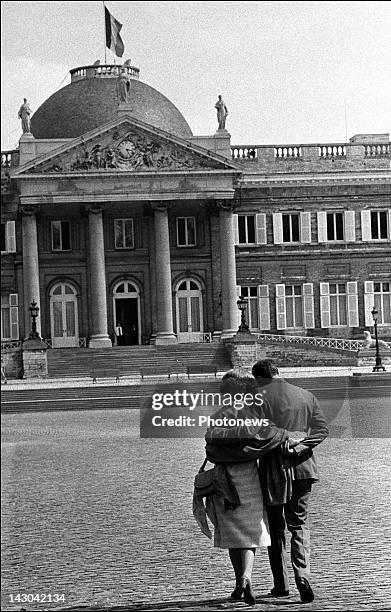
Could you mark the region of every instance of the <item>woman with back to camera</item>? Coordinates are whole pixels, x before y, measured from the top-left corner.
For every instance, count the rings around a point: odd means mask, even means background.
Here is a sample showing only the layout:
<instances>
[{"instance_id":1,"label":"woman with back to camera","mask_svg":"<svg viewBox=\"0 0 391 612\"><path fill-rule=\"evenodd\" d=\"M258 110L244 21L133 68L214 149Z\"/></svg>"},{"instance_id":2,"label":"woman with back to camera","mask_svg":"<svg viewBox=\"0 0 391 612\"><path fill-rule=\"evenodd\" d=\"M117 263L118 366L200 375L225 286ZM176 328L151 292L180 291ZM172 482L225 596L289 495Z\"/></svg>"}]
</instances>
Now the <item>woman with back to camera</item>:
<instances>
[{"instance_id":1,"label":"woman with back to camera","mask_svg":"<svg viewBox=\"0 0 391 612\"><path fill-rule=\"evenodd\" d=\"M252 587L252 573L256 548L270 546L270 539L266 514L259 477L257 460L289 439L289 432L266 422L261 426L233 427L228 428L211 426L206 433L206 455L208 460L222 468L226 472L220 472L238 498L238 503L227 507L227 501L223 496L216 494L206 498L206 512L214 526L214 547L228 549L235 575L236 583L231 597L239 601L243 595L246 604L253 605L257 602ZM229 371L221 381L220 394L231 394L232 399L247 394L255 399L257 391L254 378L240 377ZM262 401L250 401L250 405L237 408L233 405L221 408L212 416L214 420L226 416L232 424L232 419L263 419Z\"/></svg>"}]
</instances>

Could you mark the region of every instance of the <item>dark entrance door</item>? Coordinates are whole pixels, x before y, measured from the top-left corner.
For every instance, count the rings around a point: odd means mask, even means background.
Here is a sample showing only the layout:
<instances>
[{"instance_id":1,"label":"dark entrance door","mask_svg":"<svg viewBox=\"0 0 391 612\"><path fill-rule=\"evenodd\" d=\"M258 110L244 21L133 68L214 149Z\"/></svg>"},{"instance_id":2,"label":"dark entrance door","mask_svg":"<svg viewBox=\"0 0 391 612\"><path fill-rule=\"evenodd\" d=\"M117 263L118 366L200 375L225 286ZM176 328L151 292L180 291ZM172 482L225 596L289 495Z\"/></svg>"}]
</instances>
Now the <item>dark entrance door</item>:
<instances>
[{"instance_id":1,"label":"dark entrance door","mask_svg":"<svg viewBox=\"0 0 391 612\"><path fill-rule=\"evenodd\" d=\"M138 343L139 326L138 317L138 302L137 298L118 298L115 300L116 314L116 325L120 324L122 328L122 337L117 338L119 345L137 345Z\"/></svg>"}]
</instances>

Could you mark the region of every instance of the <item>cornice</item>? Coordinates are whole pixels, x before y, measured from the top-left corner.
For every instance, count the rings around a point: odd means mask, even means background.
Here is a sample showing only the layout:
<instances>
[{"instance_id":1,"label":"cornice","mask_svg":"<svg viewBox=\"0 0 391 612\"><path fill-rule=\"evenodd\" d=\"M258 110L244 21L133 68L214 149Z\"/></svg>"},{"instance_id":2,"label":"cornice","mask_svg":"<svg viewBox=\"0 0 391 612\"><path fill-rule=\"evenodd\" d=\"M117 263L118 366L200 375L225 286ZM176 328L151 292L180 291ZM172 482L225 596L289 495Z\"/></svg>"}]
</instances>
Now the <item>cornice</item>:
<instances>
[{"instance_id":1,"label":"cornice","mask_svg":"<svg viewBox=\"0 0 391 612\"><path fill-rule=\"evenodd\" d=\"M367 172L351 172L347 173L343 172L323 173L295 174L283 175L279 174L269 175L244 175L240 183L239 187L255 187L259 186L284 184L303 185L332 184L355 184L382 183L391 184L391 170L383 170L385 171Z\"/></svg>"}]
</instances>

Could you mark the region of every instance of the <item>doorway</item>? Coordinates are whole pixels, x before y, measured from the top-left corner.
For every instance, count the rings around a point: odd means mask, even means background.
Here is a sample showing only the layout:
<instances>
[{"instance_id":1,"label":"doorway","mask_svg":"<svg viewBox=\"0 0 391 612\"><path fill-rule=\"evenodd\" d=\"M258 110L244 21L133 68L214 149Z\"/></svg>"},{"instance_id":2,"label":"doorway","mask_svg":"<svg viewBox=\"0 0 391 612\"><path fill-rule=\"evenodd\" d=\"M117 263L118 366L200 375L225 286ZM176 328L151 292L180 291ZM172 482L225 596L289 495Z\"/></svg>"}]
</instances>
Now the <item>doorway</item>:
<instances>
[{"instance_id":1,"label":"doorway","mask_svg":"<svg viewBox=\"0 0 391 612\"><path fill-rule=\"evenodd\" d=\"M182 343L201 342L203 337L202 292L198 282L193 279L187 279L180 282L176 289L177 332L178 342Z\"/></svg>"},{"instance_id":2,"label":"doorway","mask_svg":"<svg viewBox=\"0 0 391 612\"><path fill-rule=\"evenodd\" d=\"M79 347L78 317L77 296L75 288L71 285L67 283L59 283L54 286L50 293L50 310L51 332L52 344L53 348L62 348Z\"/></svg>"},{"instance_id":3,"label":"doorway","mask_svg":"<svg viewBox=\"0 0 391 612\"><path fill-rule=\"evenodd\" d=\"M140 345L140 319L139 315L140 309L140 303L139 292L136 286L129 282L125 281L118 284L114 289L114 329L118 331L119 327L122 333L116 333L116 344L120 346Z\"/></svg>"}]
</instances>

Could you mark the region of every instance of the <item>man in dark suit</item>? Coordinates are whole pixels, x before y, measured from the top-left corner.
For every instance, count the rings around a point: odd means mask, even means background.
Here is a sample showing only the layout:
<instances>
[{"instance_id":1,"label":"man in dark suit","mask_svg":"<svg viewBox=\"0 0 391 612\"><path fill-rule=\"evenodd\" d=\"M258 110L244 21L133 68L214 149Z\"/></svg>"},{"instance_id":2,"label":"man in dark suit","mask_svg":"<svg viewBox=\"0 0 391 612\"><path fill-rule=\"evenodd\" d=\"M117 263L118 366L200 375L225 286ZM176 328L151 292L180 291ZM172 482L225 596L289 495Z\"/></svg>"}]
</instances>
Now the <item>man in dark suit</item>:
<instances>
[{"instance_id":1,"label":"man in dark suit","mask_svg":"<svg viewBox=\"0 0 391 612\"><path fill-rule=\"evenodd\" d=\"M275 504L270 499L267 509L270 531L271 545L268 549L271 568L275 585L270 594L276 597L289 595L289 586L285 552L286 545L285 536L285 526L291 532L291 560L296 582L302 601L307 603L313 600L314 596L310 583L310 534L308 510L312 484L318 480L318 472L312 449L325 439L329 434L326 422L318 401L312 393L289 383L279 377L278 369L270 359L256 362L251 371L264 398L264 415L278 427L282 427L289 431L306 432L306 436L296 443L290 442L287 458L292 474L291 488L289 497L284 504L279 503ZM265 463L261 461L260 466L261 483L266 478ZM272 462L274 453L281 451L274 451L265 458Z\"/></svg>"}]
</instances>

